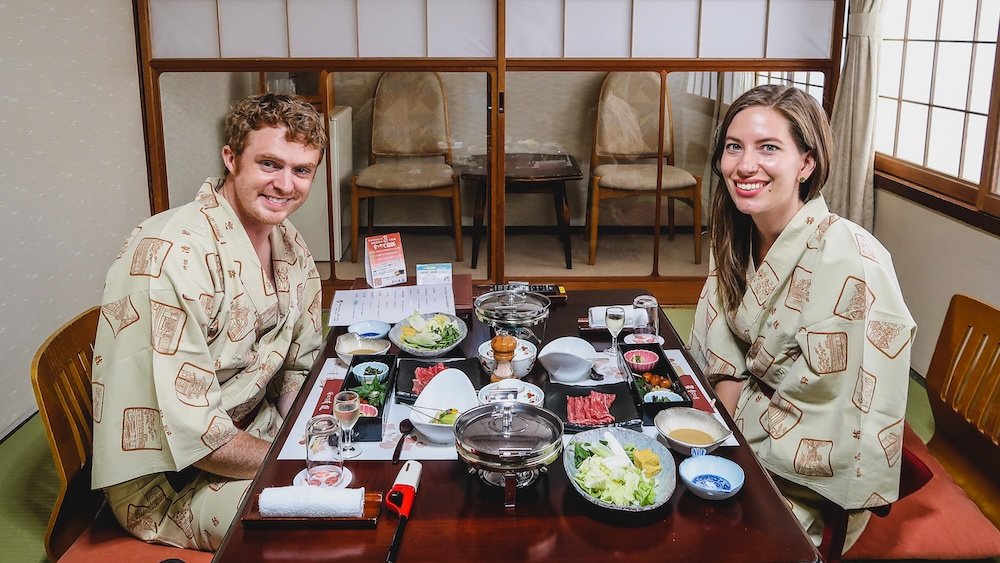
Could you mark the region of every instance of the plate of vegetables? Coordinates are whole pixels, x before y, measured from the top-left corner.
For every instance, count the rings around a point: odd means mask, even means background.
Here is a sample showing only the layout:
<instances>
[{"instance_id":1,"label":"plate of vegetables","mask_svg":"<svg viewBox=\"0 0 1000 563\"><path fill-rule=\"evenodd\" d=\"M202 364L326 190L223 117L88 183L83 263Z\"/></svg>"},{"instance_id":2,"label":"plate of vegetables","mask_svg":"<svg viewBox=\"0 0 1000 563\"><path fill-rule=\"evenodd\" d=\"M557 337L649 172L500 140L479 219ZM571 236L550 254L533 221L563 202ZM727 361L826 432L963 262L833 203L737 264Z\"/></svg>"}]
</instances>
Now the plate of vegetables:
<instances>
[{"instance_id":1,"label":"plate of vegetables","mask_svg":"<svg viewBox=\"0 0 1000 563\"><path fill-rule=\"evenodd\" d=\"M669 499L676 487L676 473L674 458L667 448L651 437L627 428L614 427L589 430L575 435L564 450L563 459L565 469L571 483L581 496L596 505L607 509L630 512L642 512L659 508Z\"/></svg>"},{"instance_id":2,"label":"plate of vegetables","mask_svg":"<svg viewBox=\"0 0 1000 563\"><path fill-rule=\"evenodd\" d=\"M415 313L394 325L389 334L390 340L404 352L421 357L433 357L447 353L457 346L465 337L468 331L466 324L458 317L445 313L433 313L423 314Z\"/></svg>"}]
</instances>

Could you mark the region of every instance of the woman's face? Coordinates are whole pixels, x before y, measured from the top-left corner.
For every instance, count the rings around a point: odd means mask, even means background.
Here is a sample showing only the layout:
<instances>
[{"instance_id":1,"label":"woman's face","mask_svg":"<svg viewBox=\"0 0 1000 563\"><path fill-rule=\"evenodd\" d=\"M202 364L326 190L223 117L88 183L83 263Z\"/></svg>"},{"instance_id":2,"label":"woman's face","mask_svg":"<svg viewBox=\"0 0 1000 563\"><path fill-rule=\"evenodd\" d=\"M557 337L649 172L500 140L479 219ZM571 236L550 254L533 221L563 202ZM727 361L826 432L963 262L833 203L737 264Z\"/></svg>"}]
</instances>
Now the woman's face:
<instances>
[{"instance_id":1,"label":"woman's face","mask_svg":"<svg viewBox=\"0 0 1000 563\"><path fill-rule=\"evenodd\" d=\"M788 120L775 109L759 106L753 106L740 111L732 120L726 133L720 166L729 194L739 211L751 216L761 233L778 234L804 204L799 197L799 178L808 178L815 168L815 162L811 154L802 152L793 138Z\"/></svg>"}]
</instances>

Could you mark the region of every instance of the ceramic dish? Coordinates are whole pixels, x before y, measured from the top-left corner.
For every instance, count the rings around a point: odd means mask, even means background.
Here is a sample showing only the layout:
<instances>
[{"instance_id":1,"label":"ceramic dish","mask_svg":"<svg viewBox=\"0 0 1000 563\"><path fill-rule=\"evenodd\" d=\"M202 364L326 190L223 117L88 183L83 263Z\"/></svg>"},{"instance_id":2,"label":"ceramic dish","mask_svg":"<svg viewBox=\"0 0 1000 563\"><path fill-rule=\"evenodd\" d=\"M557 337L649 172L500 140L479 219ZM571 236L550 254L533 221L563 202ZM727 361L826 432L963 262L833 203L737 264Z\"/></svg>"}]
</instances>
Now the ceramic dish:
<instances>
[{"instance_id":1,"label":"ceramic dish","mask_svg":"<svg viewBox=\"0 0 1000 563\"><path fill-rule=\"evenodd\" d=\"M372 361L359 363L350 370L360 383L364 383L374 381L377 377L380 381L384 381L389 371L389 366L382 362Z\"/></svg>"},{"instance_id":2,"label":"ceramic dish","mask_svg":"<svg viewBox=\"0 0 1000 563\"><path fill-rule=\"evenodd\" d=\"M707 453L716 449L731 436L732 432L716 419L713 414L689 407L675 407L660 411L654 418L654 424L657 430L674 450L686 455L690 455L692 448L701 448ZM685 436L678 436L677 431L692 430L706 435L705 440L696 442Z\"/></svg>"},{"instance_id":3,"label":"ceramic dish","mask_svg":"<svg viewBox=\"0 0 1000 563\"><path fill-rule=\"evenodd\" d=\"M418 387L416 373L418 368L434 367L440 365L444 367L457 369L463 372L477 391L490 382L488 377L483 374L477 360L473 358L431 359L402 358L398 362L395 390L396 402L408 404L413 404L420 393L414 387Z\"/></svg>"},{"instance_id":4,"label":"ceramic dish","mask_svg":"<svg viewBox=\"0 0 1000 563\"><path fill-rule=\"evenodd\" d=\"M681 479L689 490L699 497L708 500L720 500L730 498L740 490L744 482L744 473L741 467L733 461L719 456L709 455L695 455L681 462L678 470Z\"/></svg>"},{"instance_id":5,"label":"ceramic dish","mask_svg":"<svg viewBox=\"0 0 1000 563\"><path fill-rule=\"evenodd\" d=\"M447 353L459 345L468 333L467 325L459 317L445 313L428 313L420 315L424 320L429 320L438 315L442 315L447 318L458 331L459 337L454 341L447 345L438 347L418 347L403 341L402 336L403 330L407 328L411 328L409 319L405 319L397 323L392 328L388 334L390 340L402 351L415 356L424 357L436 357Z\"/></svg>"},{"instance_id":6,"label":"ceramic dish","mask_svg":"<svg viewBox=\"0 0 1000 563\"><path fill-rule=\"evenodd\" d=\"M566 434L604 427L623 426L639 428L642 422L628 386L624 381L615 383L590 386L576 386L551 383L546 386L544 402L544 407L560 418L564 423L564 430ZM614 395L614 399L609 408L609 413L615 420L603 424L591 425L586 425L569 421L568 412L568 397L581 397L589 395L592 391L602 393Z\"/></svg>"},{"instance_id":7,"label":"ceramic dish","mask_svg":"<svg viewBox=\"0 0 1000 563\"><path fill-rule=\"evenodd\" d=\"M479 405L478 396L466 374L459 370L451 368L443 371L434 376L417 398L409 418L417 430L431 442L443 444L454 443L455 439L453 428L454 424L443 424L431 422L435 412L447 409L457 409L458 415Z\"/></svg>"},{"instance_id":8,"label":"ceramic dish","mask_svg":"<svg viewBox=\"0 0 1000 563\"><path fill-rule=\"evenodd\" d=\"M522 378L528 375L535 363L537 355L537 347L529 341L522 339L517 339L517 344L512 362L512 368L516 377ZM492 347L492 340L487 340L480 345L478 349L478 356L480 364L486 374L492 374L495 368L496 363Z\"/></svg>"},{"instance_id":9,"label":"ceramic dish","mask_svg":"<svg viewBox=\"0 0 1000 563\"><path fill-rule=\"evenodd\" d=\"M640 374L653 368L659 359L659 355L652 351L639 349L622 352L628 366L636 373Z\"/></svg>"},{"instance_id":10,"label":"ceramic dish","mask_svg":"<svg viewBox=\"0 0 1000 563\"><path fill-rule=\"evenodd\" d=\"M584 498L597 506L611 510L627 512L643 512L653 510L660 507L670 498L676 487L676 477L675 464L672 453L655 439L642 433L623 428L608 428L591 430L577 434L570 440L563 452L563 461L567 476L574 489ZM574 442L592 442L604 439L604 432L611 432L623 447L633 445L637 450L650 449L659 459L661 470L656 476L656 497L653 504L645 506L621 506L602 501L592 496L582 488L575 478L578 470L574 462Z\"/></svg>"},{"instance_id":11,"label":"ceramic dish","mask_svg":"<svg viewBox=\"0 0 1000 563\"><path fill-rule=\"evenodd\" d=\"M316 485L321 487L338 488L345 488L353 481L353 474L350 469L345 466L342 470L341 478L336 484L331 486L327 485ZM293 485L300 486L308 486L307 479L308 474L307 469L303 469L293 477Z\"/></svg>"},{"instance_id":12,"label":"ceramic dish","mask_svg":"<svg viewBox=\"0 0 1000 563\"><path fill-rule=\"evenodd\" d=\"M335 348L338 358L346 365L350 365L355 354L362 355L378 355L385 354L390 348L391 344L388 340L382 339L371 339L363 338L355 333L348 332L338 336L335 344Z\"/></svg>"},{"instance_id":13,"label":"ceramic dish","mask_svg":"<svg viewBox=\"0 0 1000 563\"><path fill-rule=\"evenodd\" d=\"M661 345L665 342L662 336L645 333L636 334L635 332L627 335L623 337L623 342L627 344L651 344L653 343Z\"/></svg>"},{"instance_id":14,"label":"ceramic dish","mask_svg":"<svg viewBox=\"0 0 1000 563\"><path fill-rule=\"evenodd\" d=\"M564 383L573 383L587 378L596 359L600 357L592 345L586 340L576 337L560 337L546 344L538 354L539 361L554 380Z\"/></svg>"},{"instance_id":15,"label":"ceramic dish","mask_svg":"<svg viewBox=\"0 0 1000 563\"><path fill-rule=\"evenodd\" d=\"M382 339L386 337L391 328L390 324L381 321L371 320L363 321L349 325L347 329L348 332L355 333L364 338L369 338Z\"/></svg>"},{"instance_id":16,"label":"ceramic dish","mask_svg":"<svg viewBox=\"0 0 1000 563\"><path fill-rule=\"evenodd\" d=\"M478 393L479 403L484 404L498 400L503 400L513 395L518 402L524 403L537 406L542 406L544 399L544 392L537 386L530 383L514 379L507 379L484 386Z\"/></svg>"}]
</instances>

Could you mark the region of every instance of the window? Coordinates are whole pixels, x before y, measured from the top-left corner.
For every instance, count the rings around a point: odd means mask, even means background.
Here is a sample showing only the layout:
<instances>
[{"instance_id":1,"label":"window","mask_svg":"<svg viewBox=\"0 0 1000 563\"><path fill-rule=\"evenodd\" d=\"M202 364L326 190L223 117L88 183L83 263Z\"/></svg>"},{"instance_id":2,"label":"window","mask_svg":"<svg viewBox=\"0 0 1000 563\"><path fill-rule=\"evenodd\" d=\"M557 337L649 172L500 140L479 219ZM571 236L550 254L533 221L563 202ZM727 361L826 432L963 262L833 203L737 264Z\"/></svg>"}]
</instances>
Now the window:
<instances>
[{"instance_id":1,"label":"window","mask_svg":"<svg viewBox=\"0 0 1000 563\"><path fill-rule=\"evenodd\" d=\"M886 0L882 14L883 34L878 82L878 120L876 128L876 169L969 204L1000 217L997 180L993 169L998 137L990 115L998 110L993 89L1000 7L999 0Z\"/></svg>"}]
</instances>

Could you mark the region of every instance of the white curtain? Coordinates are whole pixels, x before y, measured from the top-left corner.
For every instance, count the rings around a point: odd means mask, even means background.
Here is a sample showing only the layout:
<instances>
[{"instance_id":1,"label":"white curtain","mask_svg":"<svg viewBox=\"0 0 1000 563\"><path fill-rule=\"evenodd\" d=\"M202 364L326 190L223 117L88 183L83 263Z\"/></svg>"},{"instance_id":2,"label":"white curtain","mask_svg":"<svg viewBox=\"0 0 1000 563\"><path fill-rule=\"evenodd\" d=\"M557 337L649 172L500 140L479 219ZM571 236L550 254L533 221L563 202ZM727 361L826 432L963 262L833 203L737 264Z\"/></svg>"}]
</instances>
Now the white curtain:
<instances>
[{"instance_id":1,"label":"white curtain","mask_svg":"<svg viewBox=\"0 0 1000 563\"><path fill-rule=\"evenodd\" d=\"M874 138L876 118L878 65L881 42L880 16L883 0L849 0L848 33L844 65L835 99L831 122L835 143L831 175L823 191L831 210L872 231L874 212L873 181L874 155Z\"/></svg>"}]
</instances>

